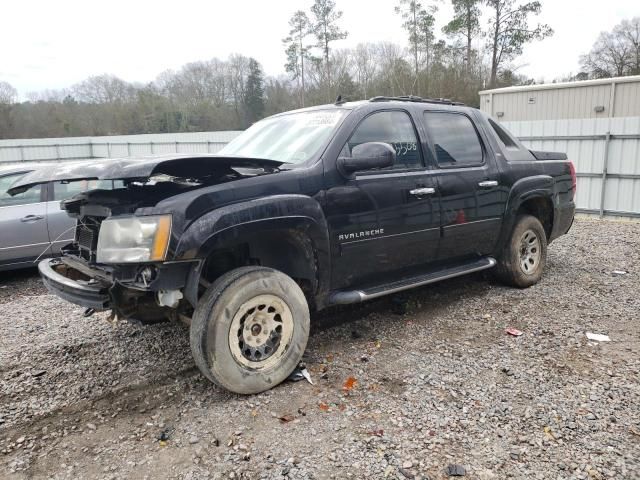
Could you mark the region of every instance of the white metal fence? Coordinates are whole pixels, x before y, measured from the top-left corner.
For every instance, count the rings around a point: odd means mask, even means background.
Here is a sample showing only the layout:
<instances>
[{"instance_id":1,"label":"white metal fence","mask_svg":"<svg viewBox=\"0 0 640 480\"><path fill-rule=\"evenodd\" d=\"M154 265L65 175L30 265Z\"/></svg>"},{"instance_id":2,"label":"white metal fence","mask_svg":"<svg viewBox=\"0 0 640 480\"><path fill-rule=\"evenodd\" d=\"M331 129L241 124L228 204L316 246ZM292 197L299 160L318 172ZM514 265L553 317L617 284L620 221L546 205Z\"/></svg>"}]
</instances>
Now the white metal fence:
<instances>
[{"instance_id":1,"label":"white metal fence","mask_svg":"<svg viewBox=\"0 0 640 480\"><path fill-rule=\"evenodd\" d=\"M576 201L579 212L605 216L640 217L640 117L613 117L615 118L524 121L504 122L502 123L530 149L566 152L576 166L578 181Z\"/></svg>"},{"instance_id":2,"label":"white metal fence","mask_svg":"<svg viewBox=\"0 0 640 480\"><path fill-rule=\"evenodd\" d=\"M102 158L114 158L131 156L170 153L215 153L241 132L235 131L131 135L125 136L86 137L34 139L0 140L0 164L7 164L32 161L60 161Z\"/></svg>"},{"instance_id":3,"label":"white metal fence","mask_svg":"<svg viewBox=\"0 0 640 480\"><path fill-rule=\"evenodd\" d=\"M506 127L532 149L566 152L576 166L578 177L577 205L580 212L586 213L640 218L640 117L503 122ZM96 137L83 137L52 139L0 140L0 164L29 161L58 161L169 153L215 153L241 132L235 131Z\"/></svg>"}]
</instances>

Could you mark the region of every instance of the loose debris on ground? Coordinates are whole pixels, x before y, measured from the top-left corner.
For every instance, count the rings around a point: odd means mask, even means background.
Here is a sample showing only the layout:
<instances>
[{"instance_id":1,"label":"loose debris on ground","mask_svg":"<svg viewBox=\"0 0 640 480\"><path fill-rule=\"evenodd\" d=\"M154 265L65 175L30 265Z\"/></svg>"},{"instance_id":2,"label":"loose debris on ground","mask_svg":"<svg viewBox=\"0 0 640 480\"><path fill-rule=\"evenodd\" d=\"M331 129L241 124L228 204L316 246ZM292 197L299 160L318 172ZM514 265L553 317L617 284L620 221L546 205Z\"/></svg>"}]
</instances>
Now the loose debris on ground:
<instances>
[{"instance_id":1,"label":"loose debris on ground","mask_svg":"<svg viewBox=\"0 0 640 480\"><path fill-rule=\"evenodd\" d=\"M473 479L569 479L640 478L640 224L578 220L569 234L550 245L548 267L541 284L522 291L503 287L484 274L461 278L407 293L401 302L391 298L317 314L304 362L313 381L287 382L259 396L235 396L209 383L197 370L190 356L187 328L174 323L148 327L106 322L106 313L83 318L83 310L47 294L33 272L1 275L0 300L0 477L10 479L144 478L201 479L281 478L304 479L447 479L456 476ZM590 342L585 332L608 334L611 342ZM521 336L504 335L508 326L526 333Z\"/></svg>"}]
</instances>

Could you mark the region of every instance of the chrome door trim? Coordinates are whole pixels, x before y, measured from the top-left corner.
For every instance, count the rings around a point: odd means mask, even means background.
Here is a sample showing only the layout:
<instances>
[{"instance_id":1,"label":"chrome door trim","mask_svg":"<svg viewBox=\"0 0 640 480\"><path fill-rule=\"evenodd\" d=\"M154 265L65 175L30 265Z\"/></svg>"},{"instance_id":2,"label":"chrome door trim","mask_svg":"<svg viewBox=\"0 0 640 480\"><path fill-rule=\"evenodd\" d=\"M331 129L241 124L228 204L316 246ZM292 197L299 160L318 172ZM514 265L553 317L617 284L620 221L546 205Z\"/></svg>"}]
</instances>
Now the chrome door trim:
<instances>
[{"instance_id":1,"label":"chrome door trim","mask_svg":"<svg viewBox=\"0 0 640 480\"><path fill-rule=\"evenodd\" d=\"M482 188L486 188L497 187L498 185L498 181L494 180L485 180L487 181L482 181L478 183L478 186Z\"/></svg>"},{"instance_id":2,"label":"chrome door trim","mask_svg":"<svg viewBox=\"0 0 640 480\"><path fill-rule=\"evenodd\" d=\"M415 196L430 195L435 194L436 191L435 188L429 187L423 187L419 188L413 189L409 191L410 194Z\"/></svg>"},{"instance_id":3,"label":"chrome door trim","mask_svg":"<svg viewBox=\"0 0 640 480\"><path fill-rule=\"evenodd\" d=\"M7 247L0 247L0 250L8 250L12 249L28 247L32 247L44 245L50 245L50 242L42 242L44 243L27 244L23 244L15 246Z\"/></svg>"}]
</instances>

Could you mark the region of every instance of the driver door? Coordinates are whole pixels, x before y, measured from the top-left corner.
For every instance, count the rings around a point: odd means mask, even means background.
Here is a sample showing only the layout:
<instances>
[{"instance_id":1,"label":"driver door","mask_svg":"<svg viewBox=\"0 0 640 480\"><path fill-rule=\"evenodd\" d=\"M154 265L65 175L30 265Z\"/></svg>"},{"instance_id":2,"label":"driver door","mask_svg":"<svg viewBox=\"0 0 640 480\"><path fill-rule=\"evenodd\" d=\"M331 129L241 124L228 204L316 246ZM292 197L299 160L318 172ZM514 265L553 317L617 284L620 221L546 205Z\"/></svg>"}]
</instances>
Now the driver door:
<instances>
[{"instance_id":1,"label":"driver door","mask_svg":"<svg viewBox=\"0 0 640 480\"><path fill-rule=\"evenodd\" d=\"M387 110L374 112L363 119L355 128L340 155L349 157L354 146L369 142L384 142L392 146L396 152L395 164L390 168L356 172L341 185L328 189L326 193L326 213L331 234L332 250L335 254L332 271L332 284L335 289L355 285L386 283L401 275L407 268L427 264L436 257L440 234L440 207L434 178L426 174L420 142L410 114L403 110Z\"/></svg>"}]
</instances>

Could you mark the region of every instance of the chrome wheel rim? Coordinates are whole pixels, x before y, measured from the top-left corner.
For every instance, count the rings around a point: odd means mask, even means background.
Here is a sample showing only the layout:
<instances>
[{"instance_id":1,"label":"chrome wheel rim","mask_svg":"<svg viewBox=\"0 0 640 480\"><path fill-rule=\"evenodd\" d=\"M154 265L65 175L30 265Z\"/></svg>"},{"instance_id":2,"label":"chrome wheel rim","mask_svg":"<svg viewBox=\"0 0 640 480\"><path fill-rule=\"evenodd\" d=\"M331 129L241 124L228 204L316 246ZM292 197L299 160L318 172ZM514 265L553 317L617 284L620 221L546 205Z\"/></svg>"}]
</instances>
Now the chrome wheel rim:
<instances>
[{"instance_id":1,"label":"chrome wheel rim","mask_svg":"<svg viewBox=\"0 0 640 480\"><path fill-rule=\"evenodd\" d=\"M253 369L262 369L271 367L277 363L289 347L293 333L293 318L289 306L278 296L270 294L262 294L254 297L243 304L234 315L229 332L229 345L234 360L243 366Z\"/></svg>"},{"instance_id":2,"label":"chrome wheel rim","mask_svg":"<svg viewBox=\"0 0 640 480\"><path fill-rule=\"evenodd\" d=\"M520 267L523 273L530 275L535 274L541 259L541 249L540 240L535 232L531 230L526 230L523 234L520 241Z\"/></svg>"}]
</instances>

